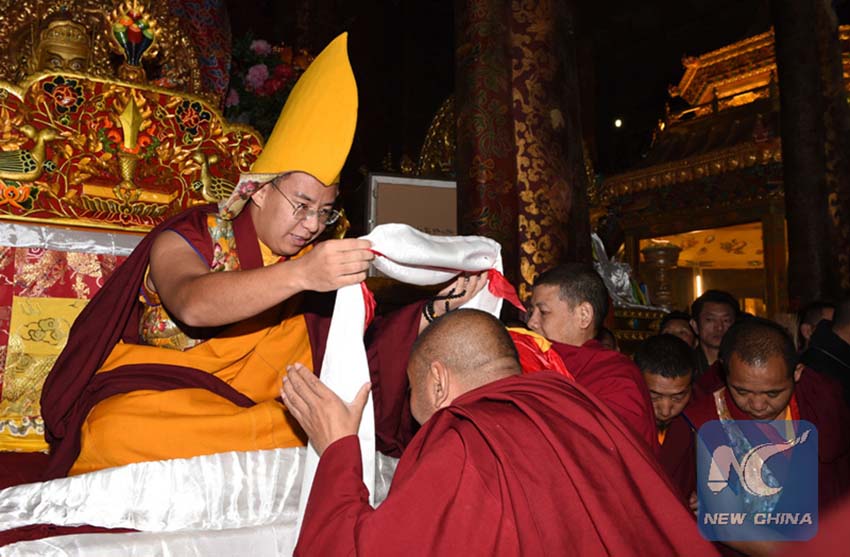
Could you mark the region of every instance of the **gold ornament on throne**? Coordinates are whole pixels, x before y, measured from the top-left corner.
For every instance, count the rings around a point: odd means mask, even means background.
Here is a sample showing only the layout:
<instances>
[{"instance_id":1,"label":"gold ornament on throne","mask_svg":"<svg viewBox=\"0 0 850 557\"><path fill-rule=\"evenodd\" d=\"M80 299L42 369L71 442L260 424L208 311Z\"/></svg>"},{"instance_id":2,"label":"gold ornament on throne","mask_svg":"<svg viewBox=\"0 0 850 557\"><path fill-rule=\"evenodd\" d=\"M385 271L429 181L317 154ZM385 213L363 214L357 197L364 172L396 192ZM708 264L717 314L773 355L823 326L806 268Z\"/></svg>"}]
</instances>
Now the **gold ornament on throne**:
<instances>
[{"instance_id":1,"label":"gold ornament on throne","mask_svg":"<svg viewBox=\"0 0 850 557\"><path fill-rule=\"evenodd\" d=\"M168 216L195 205L228 197L239 174L249 170L261 150L262 142L254 130L227 122L213 104L201 96L199 62L188 36L168 9L169 0L65 0L61 3L42 0L0 0L0 23L6 32L0 38L0 219L146 231Z\"/></svg>"},{"instance_id":2,"label":"gold ornament on throne","mask_svg":"<svg viewBox=\"0 0 850 557\"><path fill-rule=\"evenodd\" d=\"M68 19L56 19L48 22L33 44L33 51L29 63L30 73L45 71L84 73L90 69L92 54L92 42L91 33L85 26Z\"/></svg>"},{"instance_id":3,"label":"gold ornament on throne","mask_svg":"<svg viewBox=\"0 0 850 557\"><path fill-rule=\"evenodd\" d=\"M146 74L142 64L142 59L154 57L158 53L154 47L156 42L157 34L155 21L145 11L145 7L135 0L131 0L119 5L111 14L108 19L110 43L115 53L123 56L125 60L119 68L118 73L119 77L127 81L143 83L146 81Z\"/></svg>"},{"instance_id":4,"label":"gold ornament on throne","mask_svg":"<svg viewBox=\"0 0 850 557\"><path fill-rule=\"evenodd\" d=\"M200 62L194 46L179 19L170 13L168 0L127 1L119 3L114 0L65 0L61 3L42 0L0 0L0 26L4 31L0 36L0 80L24 86L27 79L34 74L45 71L76 74L148 84L203 96L217 105L218 99L202 90Z\"/></svg>"}]
</instances>

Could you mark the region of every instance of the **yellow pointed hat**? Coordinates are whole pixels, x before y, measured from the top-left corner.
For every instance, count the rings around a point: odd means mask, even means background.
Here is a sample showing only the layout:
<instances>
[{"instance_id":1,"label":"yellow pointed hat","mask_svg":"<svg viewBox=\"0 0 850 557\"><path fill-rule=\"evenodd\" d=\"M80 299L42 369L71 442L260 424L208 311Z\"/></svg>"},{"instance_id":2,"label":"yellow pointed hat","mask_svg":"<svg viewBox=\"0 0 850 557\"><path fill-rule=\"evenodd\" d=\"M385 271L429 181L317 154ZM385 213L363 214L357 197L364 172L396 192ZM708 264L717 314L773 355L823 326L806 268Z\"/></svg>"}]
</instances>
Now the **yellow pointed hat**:
<instances>
[{"instance_id":1,"label":"yellow pointed hat","mask_svg":"<svg viewBox=\"0 0 850 557\"><path fill-rule=\"evenodd\" d=\"M268 182L283 173L297 171L308 173L327 186L335 184L350 150L356 126L358 105L357 86L347 53L347 33L343 33L331 42L312 62L293 88L284 106L268 141L249 173L242 174L231 196L220 204L220 213L228 219L237 216L252 194Z\"/></svg>"}]
</instances>

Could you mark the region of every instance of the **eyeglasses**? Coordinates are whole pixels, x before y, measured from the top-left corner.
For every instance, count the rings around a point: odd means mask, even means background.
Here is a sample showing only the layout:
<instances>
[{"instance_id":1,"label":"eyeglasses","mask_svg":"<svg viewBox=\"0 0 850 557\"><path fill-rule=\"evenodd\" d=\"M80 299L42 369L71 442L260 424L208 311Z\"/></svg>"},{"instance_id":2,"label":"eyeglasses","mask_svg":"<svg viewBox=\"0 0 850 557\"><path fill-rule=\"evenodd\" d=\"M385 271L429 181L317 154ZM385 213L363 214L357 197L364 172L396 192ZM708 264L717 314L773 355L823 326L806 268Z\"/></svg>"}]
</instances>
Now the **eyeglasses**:
<instances>
[{"instance_id":1,"label":"eyeglasses","mask_svg":"<svg viewBox=\"0 0 850 557\"><path fill-rule=\"evenodd\" d=\"M282 191L277 186L274 182L270 182L273 188L284 197L288 203L293 207L293 215L298 221L317 217L319 222L326 226L334 224L340 218L340 211L331 209L314 209L309 207L303 203L295 203Z\"/></svg>"}]
</instances>

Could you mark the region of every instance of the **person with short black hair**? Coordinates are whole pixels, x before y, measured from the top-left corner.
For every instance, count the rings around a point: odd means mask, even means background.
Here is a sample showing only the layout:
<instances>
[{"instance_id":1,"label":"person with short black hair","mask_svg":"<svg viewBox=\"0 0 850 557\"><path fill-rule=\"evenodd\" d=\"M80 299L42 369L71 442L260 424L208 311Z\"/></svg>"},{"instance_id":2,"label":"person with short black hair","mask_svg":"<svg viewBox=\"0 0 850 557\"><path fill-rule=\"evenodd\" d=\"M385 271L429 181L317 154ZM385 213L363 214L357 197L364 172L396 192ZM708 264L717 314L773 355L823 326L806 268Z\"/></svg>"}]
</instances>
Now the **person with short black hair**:
<instances>
[{"instance_id":1,"label":"person with short black hair","mask_svg":"<svg viewBox=\"0 0 850 557\"><path fill-rule=\"evenodd\" d=\"M538 277L533 287L528 326L531 330L552 342L552 346L576 381L596 395L656 452L657 444L653 414L648 390L635 364L625 355L607 349L595 338L601 327L608 309L608 292L602 279L590 264L566 263L548 270Z\"/></svg>"},{"instance_id":2,"label":"person with short black hair","mask_svg":"<svg viewBox=\"0 0 850 557\"><path fill-rule=\"evenodd\" d=\"M692 397L695 362L691 347L679 337L669 334L661 334L644 340L635 352L634 359L646 382L650 392L658 433L658 441L660 445L659 460L685 502L696 489L696 469L694 436L696 431L686 414L686 409Z\"/></svg>"},{"instance_id":3,"label":"person with short black hair","mask_svg":"<svg viewBox=\"0 0 850 557\"><path fill-rule=\"evenodd\" d=\"M707 371L710 366L717 360L721 342L726 332L736 321L740 312L740 308L736 299L728 292L717 290L707 290L692 303L691 312L692 318L690 323L698 338L699 344L695 351L697 358L697 378Z\"/></svg>"},{"instance_id":4,"label":"person with short black hair","mask_svg":"<svg viewBox=\"0 0 850 557\"><path fill-rule=\"evenodd\" d=\"M812 336L816 328L821 321L832 321L833 319L836 307L834 303L823 301L814 301L808 305L799 312L798 339L799 347L801 351L805 351L808 347Z\"/></svg>"},{"instance_id":5,"label":"person with short black hair","mask_svg":"<svg viewBox=\"0 0 850 557\"><path fill-rule=\"evenodd\" d=\"M841 390L832 380L808 369L798 361L798 355L791 336L785 328L769 320L754 317L733 325L726 334L720 347L720 357L726 371L724 387L712 395L698 399L687 412L697 429L709 421L720 419L731 424L735 420L808 420L818 429L819 482L819 508L825 509L850 489L850 438L845 431L850 415L843 400Z\"/></svg>"},{"instance_id":6,"label":"person with short black hair","mask_svg":"<svg viewBox=\"0 0 850 557\"><path fill-rule=\"evenodd\" d=\"M808 348L801 356L802 363L817 372L833 378L842 384L845 402L850 406L850 298L846 298L834 307L834 313L832 321L824 319L818 323L810 337Z\"/></svg>"},{"instance_id":7,"label":"person with short black hair","mask_svg":"<svg viewBox=\"0 0 850 557\"><path fill-rule=\"evenodd\" d=\"M576 263L566 263L550 269L542 273L534 283L532 300L537 296L538 302L536 309L533 300L529 325L534 321L539 333L549 339L579 347L594 337L602 326L608 311L608 292L603 281L591 265Z\"/></svg>"},{"instance_id":8,"label":"person with short black hair","mask_svg":"<svg viewBox=\"0 0 850 557\"><path fill-rule=\"evenodd\" d=\"M690 324L691 317L687 312L681 311L671 311L663 317L659 326L659 334L672 334L682 339L692 349L696 347L697 338Z\"/></svg>"}]
</instances>

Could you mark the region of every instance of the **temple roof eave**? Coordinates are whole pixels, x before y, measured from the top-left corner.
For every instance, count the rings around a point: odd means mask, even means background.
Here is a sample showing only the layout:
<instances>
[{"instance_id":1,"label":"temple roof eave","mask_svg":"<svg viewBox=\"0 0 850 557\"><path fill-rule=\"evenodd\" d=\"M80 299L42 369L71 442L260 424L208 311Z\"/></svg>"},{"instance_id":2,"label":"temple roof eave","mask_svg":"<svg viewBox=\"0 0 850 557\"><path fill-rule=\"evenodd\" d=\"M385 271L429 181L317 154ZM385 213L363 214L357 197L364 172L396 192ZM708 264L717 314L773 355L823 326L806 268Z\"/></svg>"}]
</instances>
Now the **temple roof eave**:
<instances>
[{"instance_id":1,"label":"temple roof eave","mask_svg":"<svg viewBox=\"0 0 850 557\"><path fill-rule=\"evenodd\" d=\"M613 176L603 181L601 188L602 200L607 203L620 197L693 181L712 176L718 176L745 168L774 165L782 161L780 138L771 138L767 140L747 142L684 159L668 162Z\"/></svg>"}]
</instances>

